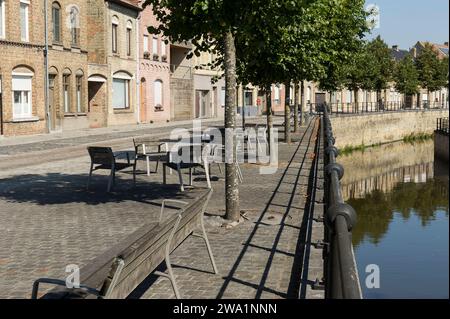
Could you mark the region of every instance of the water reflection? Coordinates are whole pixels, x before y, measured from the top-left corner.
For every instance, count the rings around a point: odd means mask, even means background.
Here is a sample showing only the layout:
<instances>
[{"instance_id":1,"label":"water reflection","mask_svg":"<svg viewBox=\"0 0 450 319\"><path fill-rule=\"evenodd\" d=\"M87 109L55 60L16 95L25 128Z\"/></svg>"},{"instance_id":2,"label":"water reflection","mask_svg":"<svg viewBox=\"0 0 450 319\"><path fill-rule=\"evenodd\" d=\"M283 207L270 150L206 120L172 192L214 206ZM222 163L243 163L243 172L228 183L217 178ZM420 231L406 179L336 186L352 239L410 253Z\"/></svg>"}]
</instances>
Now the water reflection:
<instances>
[{"instance_id":1,"label":"water reflection","mask_svg":"<svg viewBox=\"0 0 450 319\"><path fill-rule=\"evenodd\" d=\"M355 208L358 214L358 223L353 232L353 240L360 276L364 278L365 265L372 263L383 265L385 285L376 291L363 288L365 298L403 298L430 297L435 298L448 297L448 219L449 209L448 190L449 186L448 163L434 162L433 140L415 144L395 143L340 157L339 162L345 167L345 175L342 181L343 194L346 201ZM409 277L402 277L408 271Z\"/></svg>"}]
</instances>

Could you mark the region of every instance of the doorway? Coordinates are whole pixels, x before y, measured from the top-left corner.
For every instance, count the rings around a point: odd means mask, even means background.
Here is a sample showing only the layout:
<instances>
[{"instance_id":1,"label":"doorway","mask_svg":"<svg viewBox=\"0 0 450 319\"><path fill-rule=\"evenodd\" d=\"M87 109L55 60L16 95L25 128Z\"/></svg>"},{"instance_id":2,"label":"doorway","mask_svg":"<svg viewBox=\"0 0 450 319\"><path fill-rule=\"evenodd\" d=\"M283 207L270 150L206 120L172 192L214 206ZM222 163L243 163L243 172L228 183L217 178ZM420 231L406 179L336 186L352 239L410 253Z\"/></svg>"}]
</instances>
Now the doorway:
<instances>
[{"instance_id":1,"label":"doorway","mask_svg":"<svg viewBox=\"0 0 450 319\"><path fill-rule=\"evenodd\" d=\"M142 78L140 82L140 123L147 123L148 119L147 118L147 105L146 100L147 102L146 87L146 79L144 78Z\"/></svg>"},{"instance_id":2,"label":"doorway","mask_svg":"<svg viewBox=\"0 0 450 319\"><path fill-rule=\"evenodd\" d=\"M0 75L0 136L4 135L3 120L3 115L2 92L2 79Z\"/></svg>"},{"instance_id":3,"label":"doorway","mask_svg":"<svg viewBox=\"0 0 450 319\"><path fill-rule=\"evenodd\" d=\"M198 118L206 118L208 114L207 113L210 106L210 91L206 90L196 90L195 105L195 117Z\"/></svg>"},{"instance_id":4,"label":"doorway","mask_svg":"<svg viewBox=\"0 0 450 319\"><path fill-rule=\"evenodd\" d=\"M55 129L56 131L56 119L57 117L55 103L55 83L56 75L50 73L49 78L49 93L48 97L49 101L50 124L50 130L54 131Z\"/></svg>"}]
</instances>

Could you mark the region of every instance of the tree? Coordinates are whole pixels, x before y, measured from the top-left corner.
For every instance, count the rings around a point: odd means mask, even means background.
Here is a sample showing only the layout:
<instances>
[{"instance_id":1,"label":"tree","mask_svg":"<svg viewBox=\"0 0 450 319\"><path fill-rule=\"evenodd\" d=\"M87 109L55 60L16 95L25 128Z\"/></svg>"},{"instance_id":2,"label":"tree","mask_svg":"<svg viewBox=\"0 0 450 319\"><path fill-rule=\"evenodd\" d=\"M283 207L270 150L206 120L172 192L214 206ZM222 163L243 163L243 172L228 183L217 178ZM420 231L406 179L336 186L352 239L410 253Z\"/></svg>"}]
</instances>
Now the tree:
<instances>
[{"instance_id":1,"label":"tree","mask_svg":"<svg viewBox=\"0 0 450 319\"><path fill-rule=\"evenodd\" d=\"M397 62L394 73L395 89L399 92L405 95L413 95L419 93L419 83L418 72L415 65L414 61L411 55L406 55L401 61Z\"/></svg>"},{"instance_id":2,"label":"tree","mask_svg":"<svg viewBox=\"0 0 450 319\"><path fill-rule=\"evenodd\" d=\"M189 57L193 55L199 56L201 52L211 52L219 54L214 64L218 66L223 66L225 75L226 89L225 114L225 130L236 129L236 62L235 39L238 33L247 31L246 25L254 12L251 1L246 2L235 0L220 1L200 0L145 0L144 6L151 5L152 10L160 24L157 28L149 27L149 32L156 34L161 33L171 41L191 41L195 48ZM240 219L238 181L235 163L237 159L235 134L232 138L226 140L227 149L232 148L231 157L225 164L225 175L226 219L236 221Z\"/></svg>"},{"instance_id":3,"label":"tree","mask_svg":"<svg viewBox=\"0 0 450 319\"><path fill-rule=\"evenodd\" d=\"M373 87L377 93L377 100L379 101L381 98L381 91L389 87L389 83L391 82L394 68L394 63L391 56L391 52L387 44L379 36L367 44L366 51L366 55L369 59L367 61L370 69L366 70L368 76L372 79Z\"/></svg>"},{"instance_id":4,"label":"tree","mask_svg":"<svg viewBox=\"0 0 450 319\"><path fill-rule=\"evenodd\" d=\"M418 71L418 77L421 87L427 90L429 97L429 93L438 90L447 85L447 80L446 80L448 72L444 71L445 67L445 62L440 62L438 55L434 50L431 44L426 43L423 49L420 53L416 59L416 67Z\"/></svg>"},{"instance_id":5,"label":"tree","mask_svg":"<svg viewBox=\"0 0 450 319\"><path fill-rule=\"evenodd\" d=\"M237 38L238 64L238 71L239 77L246 77L253 83L259 83L266 88L272 83L285 83L288 100L290 83L317 80L323 77L330 64L337 65L344 63L358 46L367 28L365 19L367 14L364 10L364 0L340 0L332 1L326 0L306 1L302 0L290 1L273 1L261 0L257 1L259 8L263 8L254 19L254 23L249 25L250 31L244 34L250 36L246 38ZM285 140L289 143L290 133L289 108L285 107ZM304 105L304 93L301 104Z\"/></svg>"}]
</instances>

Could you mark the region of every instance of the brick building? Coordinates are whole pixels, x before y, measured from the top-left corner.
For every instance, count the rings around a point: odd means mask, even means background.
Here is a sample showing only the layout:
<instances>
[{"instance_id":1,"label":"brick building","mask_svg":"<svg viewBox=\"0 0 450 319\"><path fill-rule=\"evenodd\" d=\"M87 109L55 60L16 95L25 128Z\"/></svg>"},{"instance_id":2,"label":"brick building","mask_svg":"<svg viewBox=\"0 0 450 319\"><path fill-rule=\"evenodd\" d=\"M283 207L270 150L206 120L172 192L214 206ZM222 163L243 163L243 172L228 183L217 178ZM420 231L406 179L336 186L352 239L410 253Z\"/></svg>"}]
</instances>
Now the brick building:
<instances>
[{"instance_id":1,"label":"brick building","mask_svg":"<svg viewBox=\"0 0 450 319\"><path fill-rule=\"evenodd\" d=\"M59 0L53 2L49 1L48 15L49 69L49 104L50 126L51 130L65 130L85 128L89 127L87 116L87 81L86 77L87 73L87 34L88 29L87 22L87 3L83 0Z\"/></svg>"},{"instance_id":2,"label":"brick building","mask_svg":"<svg viewBox=\"0 0 450 319\"><path fill-rule=\"evenodd\" d=\"M139 51L139 85L140 107L139 121L143 123L169 121L171 119L170 86L170 44L165 41L160 35L153 35L148 32L148 26L158 27L158 23L156 18L153 14L151 7L147 6L141 13L138 21L139 27L138 43ZM139 1L142 7L143 1Z\"/></svg>"},{"instance_id":3,"label":"brick building","mask_svg":"<svg viewBox=\"0 0 450 319\"><path fill-rule=\"evenodd\" d=\"M88 120L91 128L115 125L138 123L138 98L136 86L136 80L138 71L137 62L138 51L137 42L137 18L141 10L137 1L127 0L87 0L87 11L88 39L87 43L88 53Z\"/></svg>"},{"instance_id":4,"label":"brick building","mask_svg":"<svg viewBox=\"0 0 450 319\"><path fill-rule=\"evenodd\" d=\"M13 1L9 0L0 0L0 50L1 54L0 67L0 135L9 136L42 133L46 132L44 87L45 83L44 60L44 31L43 2L30 0Z\"/></svg>"}]
</instances>

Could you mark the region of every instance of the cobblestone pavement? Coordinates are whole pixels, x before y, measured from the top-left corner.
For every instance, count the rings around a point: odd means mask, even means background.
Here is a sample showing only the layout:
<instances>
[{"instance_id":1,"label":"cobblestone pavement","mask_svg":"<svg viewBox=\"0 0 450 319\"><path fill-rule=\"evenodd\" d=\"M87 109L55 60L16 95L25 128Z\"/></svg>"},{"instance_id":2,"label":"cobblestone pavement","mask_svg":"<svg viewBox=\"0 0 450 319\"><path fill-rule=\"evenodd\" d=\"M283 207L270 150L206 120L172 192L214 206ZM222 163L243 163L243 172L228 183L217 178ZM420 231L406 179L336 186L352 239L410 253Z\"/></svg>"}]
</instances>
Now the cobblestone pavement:
<instances>
[{"instance_id":1,"label":"cobblestone pavement","mask_svg":"<svg viewBox=\"0 0 450 319\"><path fill-rule=\"evenodd\" d=\"M148 177L144 174L139 176L137 188L133 188L130 171L117 174L117 185L112 193L107 195L105 174L97 173L88 192L85 187L90 158L84 156L0 171L0 298L29 298L33 281L39 277L64 278L66 265L75 264L81 267L140 227L144 223L155 219L159 211L159 205L164 198L191 198L190 191L182 194L178 191L176 174L169 176L167 186L160 185L162 178L160 173ZM213 183L214 193L207 211L207 231L220 273L214 276L202 239L193 237L189 238L174 251L172 258L176 279L183 298L295 298L300 288L301 254L304 244L303 233L307 222L303 213L308 197L309 174L314 156L314 131L317 123L312 122L308 128L303 128L297 138L302 141L291 145L279 144L279 168L275 174L259 175L259 166L252 164L242 164L244 182L240 188L241 208L247 219L235 227L228 229L220 226L224 209L224 182L217 169L213 167ZM129 298L173 298L173 293L167 280L150 276ZM194 185L206 186L203 174L194 177ZM43 286L43 293L51 287Z\"/></svg>"}]
</instances>

